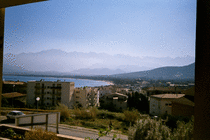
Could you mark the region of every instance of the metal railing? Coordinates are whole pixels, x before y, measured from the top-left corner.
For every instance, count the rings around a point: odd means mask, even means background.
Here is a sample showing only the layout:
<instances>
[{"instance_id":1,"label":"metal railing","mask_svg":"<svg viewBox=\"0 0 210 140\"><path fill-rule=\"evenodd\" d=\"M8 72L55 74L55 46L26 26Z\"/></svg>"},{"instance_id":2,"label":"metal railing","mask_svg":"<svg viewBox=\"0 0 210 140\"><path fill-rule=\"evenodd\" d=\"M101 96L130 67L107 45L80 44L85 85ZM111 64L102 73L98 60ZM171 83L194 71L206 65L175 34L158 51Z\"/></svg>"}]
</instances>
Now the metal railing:
<instances>
[{"instance_id":1,"label":"metal railing","mask_svg":"<svg viewBox=\"0 0 210 140\"><path fill-rule=\"evenodd\" d=\"M60 112L54 112L52 113L46 113L36 114L24 115L15 117L15 125L18 126L31 126L31 130L33 127L33 126L38 125L45 125L46 127L46 132L48 129L48 124L56 124L56 133L58 133L58 125L60 121Z\"/></svg>"}]
</instances>

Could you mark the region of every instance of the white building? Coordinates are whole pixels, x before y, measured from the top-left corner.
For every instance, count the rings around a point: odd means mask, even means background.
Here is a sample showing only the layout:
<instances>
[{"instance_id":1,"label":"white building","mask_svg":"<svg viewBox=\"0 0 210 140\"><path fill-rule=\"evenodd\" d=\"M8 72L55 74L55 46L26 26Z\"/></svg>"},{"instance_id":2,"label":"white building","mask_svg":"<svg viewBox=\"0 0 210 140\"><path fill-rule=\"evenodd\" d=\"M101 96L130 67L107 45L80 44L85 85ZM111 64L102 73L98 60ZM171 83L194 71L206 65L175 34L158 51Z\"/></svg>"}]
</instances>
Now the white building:
<instances>
[{"instance_id":1,"label":"white building","mask_svg":"<svg viewBox=\"0 0 210 140\"><path fill-rule=\"evenodd\" d=\"M36 105L37 101L36 100L37 97L40 97L40 101L38 101L38 104L41 106L54 106L58 104L59 103L61 103L69 107L69 108L73 108L74 98L73 99L74 86L74 82L62 82L58 80L57 82L53 81L45 81L42 80L38 81L28 81L27 84L27 104L32 106Z\"/></svg>"}]
</instances>

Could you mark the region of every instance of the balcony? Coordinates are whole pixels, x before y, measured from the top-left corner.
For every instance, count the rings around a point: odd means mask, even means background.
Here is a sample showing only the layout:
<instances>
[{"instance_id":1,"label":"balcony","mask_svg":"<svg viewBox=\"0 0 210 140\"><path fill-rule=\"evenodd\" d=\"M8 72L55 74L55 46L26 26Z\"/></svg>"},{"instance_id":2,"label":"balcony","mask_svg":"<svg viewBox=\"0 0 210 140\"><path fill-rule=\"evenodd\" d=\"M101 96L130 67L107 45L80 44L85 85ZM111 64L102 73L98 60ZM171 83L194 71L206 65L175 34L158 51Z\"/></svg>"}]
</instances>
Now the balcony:
<instances>
[{"instance_id":1,"label":"balcony","mask_svg":"<svg viewBox=\"0 0 210 140\"><path fill-rule=\"evenodd\" d=\"M47 87L45 86L35 86L36 89L45 89Z\"/></svg>"},{"instance_id":2,"label":"balcony","mask_svg":"<svg viewBox=\"0 0 210 140\"><path fill-rule=\"evenodd\" d=\"M61 86L57 86L55 87L49 87L52 89L61 89Z\"/></svg>"}]
</instances>

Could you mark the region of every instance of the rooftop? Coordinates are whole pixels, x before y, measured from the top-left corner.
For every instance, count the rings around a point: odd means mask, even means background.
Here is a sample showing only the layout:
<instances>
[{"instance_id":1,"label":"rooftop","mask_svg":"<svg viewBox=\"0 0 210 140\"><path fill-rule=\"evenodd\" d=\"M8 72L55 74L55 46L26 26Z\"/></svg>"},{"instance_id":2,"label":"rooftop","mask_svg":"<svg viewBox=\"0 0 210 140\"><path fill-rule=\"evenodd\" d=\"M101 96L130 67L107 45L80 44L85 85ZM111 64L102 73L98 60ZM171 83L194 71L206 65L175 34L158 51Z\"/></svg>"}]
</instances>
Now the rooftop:
<instances>
[{"instance_id":1,"label":"rooftop","mask_svg":"<svg viewBox=\"0 0 210 140\"><path fill-rule=\"evenodd\" d=\"M180 98L186 95L184 94L160 94L158 95L151 95L150 97L157 98L161 98L164 99L162 98L167 99L173 99Z\"/></svg>"},{"instance_id":2,"label":"rooftop","mask_svg":"<svg viewBox=\"0 0 210 140\"><path fill-rule=\"evenodd\" d=\"M149 87L149 88L145 90L150 91L156 91L154 90L163 91L176 91L174 90L178 91L182 91L183 90L177 87L176 88L174 87Z\"/></svg>"},{"instance_id":3,"label":"rooftop","mask_svg":"<svg viewBox=\"0 0 210 140\"><path fill-rule=\"evenodd\" d=\"M25 82L15 81L3 81L3 84L7 84L16 85L22 85L27 84Z\"/></svg>"},{"instance_id":4,"label":"rooftop","mask_svg":"<svg viewBox=\"0 0 210 140\"><path fill-rule=\"evenodd\" d=\"M195 104L195 103L184 97L183 97L176 99L171 102L176 103L177 103L185 105L194 106Z\"/></svg>"},{"instance_id":5,"label":"rooftop","mask_svg":"<svg viewBox=\"0 0 210 140\"><path fill-rule=\"evenodd\" d=\"M24 94L16 92L11 92L13 93L6 93L2 94L2 97L7 98L21 97L27 96L25 95L27 94Z\"/></svg>"}]
</instances>

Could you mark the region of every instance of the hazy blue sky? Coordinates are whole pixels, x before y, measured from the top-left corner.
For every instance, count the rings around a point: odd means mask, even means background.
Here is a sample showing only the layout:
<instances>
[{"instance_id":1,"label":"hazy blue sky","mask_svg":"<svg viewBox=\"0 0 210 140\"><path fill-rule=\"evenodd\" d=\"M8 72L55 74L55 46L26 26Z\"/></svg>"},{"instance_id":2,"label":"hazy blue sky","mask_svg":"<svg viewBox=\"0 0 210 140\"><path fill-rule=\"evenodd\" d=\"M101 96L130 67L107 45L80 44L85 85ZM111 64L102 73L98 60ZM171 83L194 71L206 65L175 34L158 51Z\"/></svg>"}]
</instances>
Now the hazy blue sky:
<instances>
[{"instance_id":1,"label":"hazy blue sky","mask_svg":"<svg viewBox=\"0 0 210 140\"><path fill-rule=\"evenodd\" d=\"M5 22L5 53L37 52L50 49L60 49L67 52L77 51L80 52L85 52L108 53L112 55L117 54L124 54L134 56L172 57L195 56L195 39L196 17L196 0L49 0L49 1L12 7L6 9Z\"/></svg>"}]
</instances>

